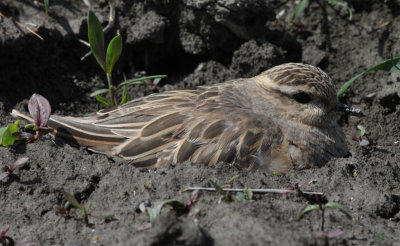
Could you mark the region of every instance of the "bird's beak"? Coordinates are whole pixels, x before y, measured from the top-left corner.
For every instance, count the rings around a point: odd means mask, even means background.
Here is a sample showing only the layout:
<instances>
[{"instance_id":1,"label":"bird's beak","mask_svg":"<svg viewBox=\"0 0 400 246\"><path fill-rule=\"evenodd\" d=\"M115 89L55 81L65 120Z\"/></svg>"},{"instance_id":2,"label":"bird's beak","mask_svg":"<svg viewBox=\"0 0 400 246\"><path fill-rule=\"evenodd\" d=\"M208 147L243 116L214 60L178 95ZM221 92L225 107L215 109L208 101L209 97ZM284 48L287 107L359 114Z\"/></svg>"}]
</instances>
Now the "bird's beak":
<instances>
[{"instance_id":1,"label":"bird's beak","mask_svg":"<svg viewBox=\"0 0 400 246\"><path fill-rule=\"evenodd\" d=\"M345 104L341 103L339 103L336 108L337 111L346 112L344 113L360 117L363 116L365 116L361 110L356 108L353 108Z\"/></svg>"}]
</instances>

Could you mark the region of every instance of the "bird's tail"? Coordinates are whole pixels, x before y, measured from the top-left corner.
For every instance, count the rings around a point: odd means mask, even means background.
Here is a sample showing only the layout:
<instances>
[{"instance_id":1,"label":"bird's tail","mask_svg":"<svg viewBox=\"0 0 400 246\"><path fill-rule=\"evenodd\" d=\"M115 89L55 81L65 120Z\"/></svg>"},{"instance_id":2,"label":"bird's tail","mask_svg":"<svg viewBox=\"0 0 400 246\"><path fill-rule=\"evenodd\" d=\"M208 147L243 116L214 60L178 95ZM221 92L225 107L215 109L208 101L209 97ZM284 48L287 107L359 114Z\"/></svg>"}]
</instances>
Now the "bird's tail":
<instances>
[{"instance_id":1,"label":"bird's tail","mask_svg":"<svg viewBox=\"0 0 400 246\"><path fill-rule=\"evenodd\" d=\"M109 153L112 149L114 147L124 142L128 138L112 133L110 129L98 126L93 123L94 117L75 117L51 115L46 125L51 129L51 133L57 137L59 136L68 141L69 144L76 146L87 147L94 152ZM29 122L34 123L34 119L14 109L11 114L11 115L17 118L21 118Z\"/></svg>"}]
</instances>

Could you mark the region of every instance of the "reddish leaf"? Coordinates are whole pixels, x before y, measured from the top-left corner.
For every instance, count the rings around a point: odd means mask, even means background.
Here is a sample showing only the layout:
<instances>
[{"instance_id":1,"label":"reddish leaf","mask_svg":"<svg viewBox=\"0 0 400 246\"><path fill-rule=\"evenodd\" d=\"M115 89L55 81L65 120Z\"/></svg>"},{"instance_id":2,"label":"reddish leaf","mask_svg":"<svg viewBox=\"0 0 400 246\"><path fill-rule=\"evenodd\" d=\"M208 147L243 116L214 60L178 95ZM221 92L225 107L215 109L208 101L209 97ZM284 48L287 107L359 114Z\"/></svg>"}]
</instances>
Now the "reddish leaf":
<instances>
[{"instance_id":1,"label":"reddish leaf","mask_svg":"<svg viewBox=\"0 0 400 246\"><path fill-rule=\"evenodd\" d=\"M329 238L327 239L333 239L339 237L345 233L344 231L335 231L337 232L332 232L328 233L327 237Z\"/></svg>"},{"instance_id":2,"label":"reddish leaf","mask_svg":"<svg viewBox=\"0 0 400 246\"><path fill-rule=\"evenodd\" d=\"M20 166L26 163L29 159L28 157L23 157L19 159L13 163L14 164L10 166L10 170L12 171L19 166Z\"/></svg>"},{"instance_id":3,"label":"reddish leaf","mask_svg":"<svg viewBox=\"0 0 400 246\"><path fill-rule=\"evenodd\" d=\"M35 125L41 127L45 127L50 116L51 112L51 107L47 99L40 95L36 93L31 96L31 97L29 101L28 106L29 111L35 122Z\"/></svg>"},{"instance_id":4,"label":"reddish leaf","mask_svg":"<svg viewBox=\"0 0 400 246\"><path fill-rule=\"evenodd\" d=\"M0 173L0 181L8 177L10 174L9 172L2 172L4 173Z\"/></svg>"},{"instance_id":5,"label":"reddish leaf","mask_svg":"<svg viewBox=\"0 0 400 246\"><path fill-rule=\"evenodd\" d=\"M321 238L333 239L337 238L341 236L346 232L343 231L337 231L328 233L322 232L320 232L315 235L316 237Z\"/></svg>"},{"instance_id":6,"label":"reddish leaf","mask_svg":"<svg viewBox=\"0 0 400 246\"><path fill-rule=\"evenodd\" d=\"M199 192L199 190L196 190L192 192L191 195L190 200L191 201L187 202L186 206L191 207L195 205L197 201Z\"/></svg>"},{"instance_id":7,"label":"reddish leaf","mask_svg":"<svg viewBox=\"0 0 400 246\"><path fill-rule=\"evenodd\" d=\"M0 232L0 239L2 239L5 235L9 229L10 226L8 226Z\"/></svg>"},{"instance_id":8,"label":"reddish leaf","mask_svg":"<svg viewBox=\"0 0 400 246\"><path fill-rule=\"evenodd\" d=\"M360 142L360 146L366 146L370 145L370 143L367 139L363 138Z\"/></svg>"}]
</instances>

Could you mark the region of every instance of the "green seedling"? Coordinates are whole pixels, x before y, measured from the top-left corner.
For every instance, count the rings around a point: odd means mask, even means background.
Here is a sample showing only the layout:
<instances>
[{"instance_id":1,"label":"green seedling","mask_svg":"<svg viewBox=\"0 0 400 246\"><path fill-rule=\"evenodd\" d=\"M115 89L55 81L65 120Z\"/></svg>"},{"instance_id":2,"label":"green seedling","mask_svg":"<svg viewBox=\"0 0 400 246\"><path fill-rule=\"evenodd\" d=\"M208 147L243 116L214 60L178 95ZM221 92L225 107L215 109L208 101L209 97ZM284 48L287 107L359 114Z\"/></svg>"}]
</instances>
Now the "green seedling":
<instances>
[{"instance_id":1,"label":"green seedling","mask_svg":"<svg viewBox=\"0 0 400 246\"><path fill-rule=\"evenodd\" d=\"M10 146L14 144L17 140L25 140L29 143L39 138L39 131L51 132L49 131L53 131L47 127L47 123L51 114L51 108L50 104L47 99L40 95L35 93L31 97L28 104L28 108L30 113L32 117L27 116L23 114L16 110L13 110L11 114L15 117L20 117L32 123L27 125L23 129L19 129L20 119L14 123L10 124L6 127L0 128L0 144L3 146ZM37 134L32 134L33 131Z\"/></svg>"},{"instance_id":2,"label":"green seedling","mask_svg":"<svg viewBox=\"0 0 400 246\"><path fill-rule=\"evenodd\" d=\"M33 30L31 31L35 32L39 30L41 26L42 26L48 17L49 9L49 0L43 0L44 8L44 15L42 20L40 24Z\"/></svg>"},{"instance_id":3,"label":"green seedling","mask_svg":"<svg viewBox=\"0 0 400 246\"><path fill-rule=\"evenodd\" d=\"M6 234L8 231L10 226L6 226L6 228L2 229L0 232L0 244L3 245L8 245L12 246L16 244L15 243L13 239L9 236L6 235Z\"/></svg>"},{"instance_id":4,"label":"green seedling","mask_svg":"<svg viewBox=\"0 0 400 246\"><path fill-rule=\"evenodd\" d=\"M352 20L352 11L350 7L349 7L347 2L332 0L327 0L328 3L332 5L335 5L344 7L348 12L349 16L349 20Z\"/></svg>"},{"instance_id":5,"label":"green seedling","mask_svg":"<svg viewBox=\"0 0 400 246\"><path fill-rule=\"evenodd\" d=\"M295 21L298 17L303 11L308 2L308 0L302 0L297 7L290 20L287 26L287 29L290 29L295 23Z\"/></svg>"},{"instance_id":6,"label":"green seedling","mask_svg":"<svg viewBox=\"0 0 400 246\"><path fill-rule=\"evenodd\" d=\"M357 125L357 127L360 131L360 136L359 140L360 146L366 146L370 145L370 140L369 142L368 137L366 133L365 127L361 125Z\"/></svg>"},{"instance_id":7,"label":"green seedling","mask_svg":"<svg viewBox=\"0 0 400 246\"><path fill-rule=\"evenodd\" d=\"M69 201L65 202L64 206L62 207L58 205L54 205L53 208L56 213L61 215L56 219L55 223L58 223L63 217L65 218L70 215L70 209L69 211L70 203L68 202Z\"/></svg>"},{"instance_id":8,"label":"green seedling","mask_svg":"<svg viewBox=\"0 0 400 246\"><path fill-rule=\"evenodd\" d=\"M96 97L96 100L108 106L113 106L118 105L118 92L123 88L122 97L120 104L122 104L130 100L128 92L128 86L141 83L145 80L161 78L165 78L165 75L158 75L150 76L129 80L122 83L115 87L112 81L112 72L115 64L119 58L122 52L123 42L121 35L119 34L112 39L109 44L105 53L104 33L100 22L94 13L89 10L87 19L88 25L88 37L92 54L104 72L106 76L108 84L108 88L97 90L90 94L91 97ZM109 98L100 96L107 93L109 94Z\"/></svg>"},{"instance_id":9,"label":"green seedling","mask_svg":"<svg viewBox=\"0 0 400 246\"><path fill-rule=\"evenodd\" d=\"M359 78L365 74L372 71L377 71L379 70L391 72L399 72L400 70L400 55L399 57L395 57L387 60L374 66L355 76L346 82L340 89L337 94L338 97L342 96L345 91Z\"/></svg>"},{"instance_id":10,"label":"green seedling","mask_svg":"<svg viewBox=\"0 0 400 246\"><path fill-rule=\"evenodd\" d=\"M313 211L320 211L321 217L321 232L316 235L318 237L323 238L327 241L325 242L328 243L328 240L331 239L336 238L340 236L345 233L342 231L333 232L329 233L326 233L324 228L325 224L325 210L328 208L332 208L337 210L343 213L347 216L347 218L351 219L351 215L341 204L334 202L329 202L325 204L321 204L319 196L315 195L318 204L310 205L301 211L297 218L297 221L300 221L304 216L305 215Z\"/></svg>"},{"instance_id":11,"label":"green seedling","mask_svg":"<svg viewBox=\"0 0 400 246\"><path fill-rule=\"evenodd\" d=\"M189 212L189 208L186 204L182 202L177 200L171 199L172 200L167 200L156 202L153 207L146 207L142 206L142 203L139 207L142 212L149 216L150 220L150 223L154 223L154 222L157 218L161 212L161 210L165 205L169 205L171 206L173 210L181 212L188 213Z\"/></svg>"},{"instance_id":12,"label":"green seedling","mask_svg":"<svg viewBox=\"0 0 400 246\"><path fill-rule=\"evenodd\" d=\"M139 210L149 216L150 222L143 225L138 228L139 231L142 231L151 228L153 224L161 213L161 209L166 205L171 206L173 211L181 213L186 214L191 217L194 222L198 222L196 216L200 213L200 209L196 205L198 197L198 191L193 191L191 195L190 200L186 203L174 199L161 201L155 203L154 206L150 206L144 202L139 205Z\"/></svg>"},{"instance_id":13,"label":"green seedling","mask_svg":"<svg viewBox=\"0 0 400 246\"><path fill-rule=\"evenodd\" d=\"M19 167L25 164L29 159L30 158L24 157L23 157L14 162L12 165L3 167L3 173L0 173L0 181L6 181L7 179L17 167Z\"/></svg>"},{"instance_id":14,"label":"green seedling","mask_svg":"<svg viewBox=\"0 0 400 246\"><path fill-rule=\"evenodd\" d=\"M367 134L366 135L366 130L364 126L362 125L357 125L358 130L360 130L359 136L356 136L358 135L352 133L350 134L349 135L352 140L360 142L359 143L359 145L365 147L365 146L369 146L371 144Z\"/></svg>"},{"instance_id":15,"label":"green seedling","mask_svg":"<svg viewBox=\"0 0 400 246\"><path fill-rule=\"evenodd\" d=\"M247 188L245 188L244 187L243 192L238 192L236 196L234 198L235 201L248 201L252 202L255 200L252 200L253 196L253 192Z\"/></svg>"},{"instance_id":16,"label":"green seedling","mask_svg":"<svg viewBox=\"0 0 400 246\"><path fill-rule=\"evenodd\" d=\"M239 176L240 175L236 175L229 180L227 184L223 185L218 184L214 181L210 179L209 182L215 189L215 191L221 195L221 196L218 201L218 204L224 201L230 202L235 201L233 202L242 201L254 201L252 200L253 196L253 193L250 189L244 188L243 191L237 192L237 194L236 195L232 195L229 191L225 191L224 188L231 188L234 180L238 178Z\"/></svg>"},{"instance_id":17,"label":"green seedling","mask_svg":"<svg viewBox=\"0 0 400 246\"><path fill-rule=\"evenodd\" d=\"M106 220L112 219L115 216L111 213L107 212L91 211L92 202L91 204L91 201L87 207L84 203L79 203L78 201L72 194L63 190L61 191L64 197L67 202L64 206L63 208L58 206L54 206L54 209L56 213L63 215L69 215L70 213L67 209L71 206L81 211L81 213L80 217L84 220L86 224L90 224L88 222L89 217ZM55 221L58 222L60 218L59 218Z\"/></svg>"}]
</instances>

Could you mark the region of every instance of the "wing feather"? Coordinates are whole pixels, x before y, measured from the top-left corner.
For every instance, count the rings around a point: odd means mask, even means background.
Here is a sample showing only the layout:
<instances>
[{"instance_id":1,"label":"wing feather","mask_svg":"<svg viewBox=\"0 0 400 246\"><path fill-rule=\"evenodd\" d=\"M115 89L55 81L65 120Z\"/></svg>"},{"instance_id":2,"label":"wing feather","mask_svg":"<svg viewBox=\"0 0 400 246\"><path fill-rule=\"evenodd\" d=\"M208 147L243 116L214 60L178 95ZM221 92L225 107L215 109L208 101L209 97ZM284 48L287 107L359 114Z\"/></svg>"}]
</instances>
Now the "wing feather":
<instances>
[{"instance_id":1,"label":"wing feather","mask_svg":"<svg viewBox=\"0 0 400 246\"><path fill-rule=\"evenodd\" d=\"M92 116L86 117L73 117L51 116L49 126L56 129L56 133L63 133L76 141L82 146L86 146L98 152L106 153L111 156L118 156L131 161L134 165L142 167L155 167L167 164L174 164L190 160L208 165L213 165L221 161L232 161L243 167L251 167L254 161L248 156L256 156L261 150L264 141L263 132L259 128L260 122L255 122L256 116L249 108L248 102L242 102L245 97L240 91L245 91L235 87L235 82L206 87L200 87L196 90L172 91L152 95L134 100L120 106L101 110Z\"/></svg>"}]
</instances>

